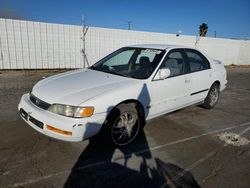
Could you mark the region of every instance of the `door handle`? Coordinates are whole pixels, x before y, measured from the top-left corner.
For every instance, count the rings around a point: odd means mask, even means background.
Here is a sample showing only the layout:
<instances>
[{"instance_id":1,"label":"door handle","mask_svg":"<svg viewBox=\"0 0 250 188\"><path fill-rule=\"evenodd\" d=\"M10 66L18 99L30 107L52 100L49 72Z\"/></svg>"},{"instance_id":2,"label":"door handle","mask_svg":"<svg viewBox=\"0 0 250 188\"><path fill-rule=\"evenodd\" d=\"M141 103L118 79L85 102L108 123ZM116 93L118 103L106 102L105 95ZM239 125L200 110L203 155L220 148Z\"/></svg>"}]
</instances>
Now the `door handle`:
<instances>
[{"instance_id":1,"label":"door handle","mask_svg":"<svg viewBox=\"0 0 250 188\"><path fill-rule=\"evenodd\" d=\"M186 78L185 81L185 83L190 83L190 79Z\"/></svg>"}]
</instances>

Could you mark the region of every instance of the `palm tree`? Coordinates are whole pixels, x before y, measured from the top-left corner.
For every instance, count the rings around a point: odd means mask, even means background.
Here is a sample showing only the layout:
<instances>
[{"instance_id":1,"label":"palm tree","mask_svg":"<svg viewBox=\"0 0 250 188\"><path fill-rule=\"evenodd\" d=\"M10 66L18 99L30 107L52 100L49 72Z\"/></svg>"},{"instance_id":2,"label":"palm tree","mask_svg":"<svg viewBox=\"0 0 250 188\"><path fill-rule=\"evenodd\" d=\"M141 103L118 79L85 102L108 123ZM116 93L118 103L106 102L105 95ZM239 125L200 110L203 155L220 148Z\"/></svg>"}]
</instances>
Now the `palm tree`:
<instances>
[{"instance_id":1,"label":"palm tree","mask_svg":"<svg viewBox=\"0 0 250 188\"><path fill-rule=\"evenodd\" d=\"M202 23L199 27L199 34L200 36L205 37L207 33L208 27L209 26L205 23Z\"/></svg>"}]
</instances>

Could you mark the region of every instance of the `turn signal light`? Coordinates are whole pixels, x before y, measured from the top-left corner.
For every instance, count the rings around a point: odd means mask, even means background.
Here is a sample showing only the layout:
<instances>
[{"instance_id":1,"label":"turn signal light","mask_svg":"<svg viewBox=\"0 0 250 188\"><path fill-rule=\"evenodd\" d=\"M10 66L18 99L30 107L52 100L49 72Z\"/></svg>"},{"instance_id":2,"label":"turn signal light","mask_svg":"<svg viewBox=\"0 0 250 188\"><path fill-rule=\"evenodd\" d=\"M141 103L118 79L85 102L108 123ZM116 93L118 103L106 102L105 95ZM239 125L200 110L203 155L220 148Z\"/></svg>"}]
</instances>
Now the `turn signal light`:
<instances>
[{"instance_id":1,"label":"turn signal light","mask_svg":"<svg viewBox=\"0 0 250 188\"><path fill-rule=\"evenodd\" d=\"M80 115L83 117L89 117L93 115L94 111L94 107L87 107L83 108L80 112Z\"/></svg>"},{"instance_id":2,"label":"turn signal light","mask_svg":"<svg viewBox=\"0 0 250 188\"><path fill-rule=\"evenodd\" d=\"M54 127L50 125L47 125L47 129L54 132L62 134L69 136L72 136L72 132L59 129Z\"/></svg>"}]
</instances>

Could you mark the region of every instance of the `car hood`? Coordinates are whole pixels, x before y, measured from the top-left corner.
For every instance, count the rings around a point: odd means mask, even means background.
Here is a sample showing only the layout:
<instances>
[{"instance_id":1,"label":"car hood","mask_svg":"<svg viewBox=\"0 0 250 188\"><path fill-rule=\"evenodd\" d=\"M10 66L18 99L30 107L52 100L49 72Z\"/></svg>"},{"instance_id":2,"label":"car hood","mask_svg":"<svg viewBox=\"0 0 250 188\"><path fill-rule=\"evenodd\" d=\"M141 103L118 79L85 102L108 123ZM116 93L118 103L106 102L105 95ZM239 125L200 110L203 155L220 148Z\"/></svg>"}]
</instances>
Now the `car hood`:
<instances>
[{"instance_id":1,"label":"car hood","mask_svg":"<svg viewBox=\"0 0 250 188\"><path fill-rule=\"evenodd\" d=\"M80 104L93 98L108 92L112 92L112 90L127 86L138 82L138 80L102 72L89 69L81 69L83 70L72 71L64 73L49 77L40 81L34 86L32 90L32 94L38 98L48 103L52 104L54 103L72 105L76 106Z\"/></svg>"}]
</instances>

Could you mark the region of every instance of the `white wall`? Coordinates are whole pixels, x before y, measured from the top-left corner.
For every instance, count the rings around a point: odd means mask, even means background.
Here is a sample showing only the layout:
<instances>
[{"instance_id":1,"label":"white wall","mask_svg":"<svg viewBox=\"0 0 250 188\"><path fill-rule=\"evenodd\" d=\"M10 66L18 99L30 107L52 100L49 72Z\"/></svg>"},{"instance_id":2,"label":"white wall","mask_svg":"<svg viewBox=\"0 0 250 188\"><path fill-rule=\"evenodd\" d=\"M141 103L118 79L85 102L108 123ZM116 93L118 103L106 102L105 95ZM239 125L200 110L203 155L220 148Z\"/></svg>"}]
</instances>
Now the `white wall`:
<instances>
[{"instance_id":1,"label":"white wall","mask_svg":"<svg viewBox=\"0 0 250 188\"><path fill-rule=\"evenodd\" d=\"M41 69L64 68L78 68L83 67L82 46L82 41L80 38L82 35L82 27L80 26L56 24L18 20L4 19L0 19L0 69ZM104 56L120 47L133 44L148 43L171 44L175 44L195 47L196 37L183 35L179 37L173 34L169 34L146 32L111 29L90 27L86 36L86 54L91 65ZM227 65L231 64L242 65L250 64L250 41L234 40L229 39L211 38L200 38L200 39L196 47L211 57L220 60Z\"/></svg>"}]
</instances>

